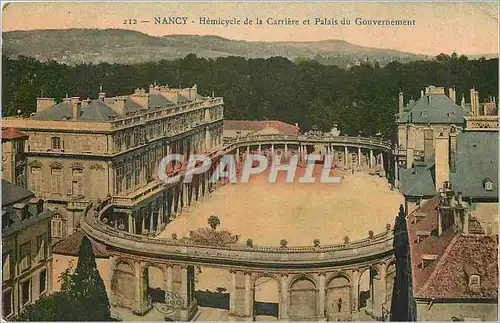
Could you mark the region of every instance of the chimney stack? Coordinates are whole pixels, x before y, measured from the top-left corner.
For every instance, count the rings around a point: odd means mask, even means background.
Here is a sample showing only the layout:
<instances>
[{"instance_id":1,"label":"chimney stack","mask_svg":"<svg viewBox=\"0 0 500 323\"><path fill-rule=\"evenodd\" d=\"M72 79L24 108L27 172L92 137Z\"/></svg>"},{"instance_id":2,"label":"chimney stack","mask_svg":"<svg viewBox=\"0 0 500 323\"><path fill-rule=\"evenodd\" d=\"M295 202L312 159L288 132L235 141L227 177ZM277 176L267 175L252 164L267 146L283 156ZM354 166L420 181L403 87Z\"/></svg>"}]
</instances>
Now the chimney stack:
<instances>
[{"instance_id":1,"label":"chimney stack","mask_svg":"<svg viewBox=\"0 0 500 323\"><path fill-rule=\"evenodd\" d=\"M81 107L83 108L88 107L89 104L91 100L88 98L81 101Z\"/></svg>"},{"instance_id":2,"label":"chimney stack","mask_svg":"<svg viewBox=\"0 0 500 323\"><path fill-rule=\"evenodd\" d=\"M471 112L473 116L479 116L479 92L473 88L470 90L471 104Z\"/></svg>"},{"instance_id":3,"label":"chimney stack","mask_svg":"<svg viewBox=\"0 0 500 323\"><path fill-rule=\"evenodd\" d=\"M456 92L455 88L450 87L449 90L449 97L456 105Z\"/></svg>"},{"instance_id":4,"label":"chimney stack","mask_svg":"<svg viewBox=\"0 0 500 323\"><path fill-rule=\"evenodd\" d=\"M440 132L435 139L435 178L436 192L442 187L444 183L449 181L450 166L449 163L449 142L448 133Z\"/></svg>"},{"instance_id":5,"label":"chimney stack","mask_svg":"<svg viewBox=\"0 0 500 323\"><path fill-rule=\"evenodd\" d=\"M462 93L461 106L464 110L465 108L465 95L466 94Z\"/></svg>"},{"instance_id":6,"label":"chimney stack","mask_svg":"<svg viewBox=\"0 0 500 323\"><path fill-rule=\"evenodd\" d=\"M45 110L46 109L51 107L56 104L54 98L37 98L37 106L36 111L37 113Z\"/></svg>"},{"instance_id":7,"label":"chimney stack","mask_svg":"<svg viewBox=\"0 0 500 323\"><path fill-rule=\"evenodd\" d=\"M72 97L71 96L70 101L72 105L72 120L74 121L78 120L79 112L81 105L80 98L78 97Z\"/></svg>"},{"instance_id":8,"label":"chimney stack","mask_svg":"<svg viewBox=\"0 0 500 323\"><path fill-rule=\"evenodd\" d=\"M421 97L425 96L424 95L424 91L422 89L420 93Z\"/></svg>"},{"instance_id":9,"label":"chimney stack","mask_svg":"<svg viewBox=\"0 0 500 323\"><path fill-rule=\"evenodd\" d=\"M101 84L100 88L100 92L98 94L98 99L102 101L104 101L105 97L105 93L103 91L103 87Z\"/></svg>"},{"instance_id":10,"label":"chimney stack","mask_svg":"<svg viewBox=\"0 0 500 323\"><path fill-rule=\"evenodd\" d=\"M403 92L399 92L399 114L402 114L403 113L404 103L404 99Z\"/></svg>"}]
</instances>

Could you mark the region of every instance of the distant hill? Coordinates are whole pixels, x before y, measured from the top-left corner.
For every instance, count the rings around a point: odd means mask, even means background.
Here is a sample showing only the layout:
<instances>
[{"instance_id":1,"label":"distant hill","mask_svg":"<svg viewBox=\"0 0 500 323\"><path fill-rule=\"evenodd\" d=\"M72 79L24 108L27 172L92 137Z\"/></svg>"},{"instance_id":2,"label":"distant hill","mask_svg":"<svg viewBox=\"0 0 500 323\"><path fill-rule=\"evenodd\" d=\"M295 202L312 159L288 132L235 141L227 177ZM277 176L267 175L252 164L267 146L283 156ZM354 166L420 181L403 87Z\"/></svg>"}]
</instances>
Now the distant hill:
<instances>
[{"instance_id":1,"label":"distant hill","mask_svg":"<svg viewBox=\"0 0 500 323\"><path fill-rule=\"evenodd\" d=\"M309 42L253 42L237 40L231 40L216 36L172 35L160 37L152 36L136 31L117 29L68 29L60 30L11 31L3 33L3 53L9 57L26 56L31 56L43 61L53 59L59 62L69 64L109 62L110 63L135 63L180 58L192 53L200 57L210 58L232 56L240 56L248 58L266 58L274 56L282 56L291 59L315 60L323 64L336 65L343 67L359 64L364 61L377 62L382 65L395 60L405 63L410 61L431 59L427 56L387 49L363 47L341 40L329 40Z\"/></svg>"}]
</instances>

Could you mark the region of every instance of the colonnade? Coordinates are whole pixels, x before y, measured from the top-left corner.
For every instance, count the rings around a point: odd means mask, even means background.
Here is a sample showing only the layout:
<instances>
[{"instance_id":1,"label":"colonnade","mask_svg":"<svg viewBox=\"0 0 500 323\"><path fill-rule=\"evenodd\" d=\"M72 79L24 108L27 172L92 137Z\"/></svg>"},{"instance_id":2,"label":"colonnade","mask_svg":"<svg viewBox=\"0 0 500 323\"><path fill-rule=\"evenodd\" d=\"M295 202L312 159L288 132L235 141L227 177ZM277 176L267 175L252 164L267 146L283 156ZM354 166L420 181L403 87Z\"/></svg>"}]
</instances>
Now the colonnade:
<instances>
[{"instance_id":1,"label":"colonnade","mask_svg":"<svg viewBox=\"0 0 500 323\"><path fill-rule=\"evenodd\" d=\"M277 286L278 298L278 308L277 319L282 320L307 320L316 321L359 320L361 311L375 319L383 319L390 307L394 276L394 261L392 257L347 268L314 269L297 272L286 270L281 271L250 268L231 268L214 266L222 270L228 270L231 278L229 284L229 319L234 320L247 320L252 321L260 314L255 310L256 292L256 284L259 279L266 278ZM160 285L161 290L172 292L177 297L183 300L171 313L172 318L179 320L190 320L197 311L197 303L195 297L196 264L166 262L158 260L136 260L115 255L112 259L111 286L110 301L113 306L128 307L137 315L143 315L153 308L153 302L149 294L148 271L153 267L161 274ZM369 300L366 299L368 291L361 290L361 277L369 273ZM361 308L361 298L364 303Z\"/></svg>"},{"instance_id":2,"label":"colonnade","mask_svg":"<svg viewBox=\"0 0 500 323\"><path fill-rule=\"evenodd\" d=\"M370 169L377 170L385 175L387 167L385 160L389 160L383 151L360 147L346 145L342 146L331 144L320 144L302 143L298 144L280 143L274 144L254 144L236 148L235 153L237 162L244 160L245 155L252 153L265 154L271 156L276 155L280 155L282 159L289 160L292 155L297 155L299 164L305 162L308 154L316 154L321 155L324 162L329 162L333 165L351 169Z\"/></svg>"}]
</instances>

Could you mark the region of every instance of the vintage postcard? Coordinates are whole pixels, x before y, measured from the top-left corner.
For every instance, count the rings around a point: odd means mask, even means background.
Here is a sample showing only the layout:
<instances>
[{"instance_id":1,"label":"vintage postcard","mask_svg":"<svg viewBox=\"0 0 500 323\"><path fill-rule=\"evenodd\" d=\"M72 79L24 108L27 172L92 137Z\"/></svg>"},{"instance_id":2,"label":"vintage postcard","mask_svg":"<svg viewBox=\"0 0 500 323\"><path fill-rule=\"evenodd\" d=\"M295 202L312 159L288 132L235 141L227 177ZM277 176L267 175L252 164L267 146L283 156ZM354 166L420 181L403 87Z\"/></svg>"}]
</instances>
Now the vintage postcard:
<instances>
[{"instance_id":1,"label":"vintage postcard","mask_svg":"<svg viewBox=\"0 0 500 323\"><path fill-rule=\"evenodd\" d=\"M2 3L2 132L2 321L498 321L498 74L499 2L355 2L14 2Z\"/></svg>"}]
</instances>

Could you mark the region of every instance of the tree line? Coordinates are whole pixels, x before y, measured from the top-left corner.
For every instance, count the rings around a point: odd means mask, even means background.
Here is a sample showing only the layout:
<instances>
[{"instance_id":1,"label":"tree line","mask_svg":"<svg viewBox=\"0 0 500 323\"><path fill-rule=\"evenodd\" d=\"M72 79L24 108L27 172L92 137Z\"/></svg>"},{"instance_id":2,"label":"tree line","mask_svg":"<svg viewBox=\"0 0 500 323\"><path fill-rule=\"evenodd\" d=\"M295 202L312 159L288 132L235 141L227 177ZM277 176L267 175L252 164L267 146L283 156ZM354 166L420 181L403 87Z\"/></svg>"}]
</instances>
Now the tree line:
<instances>
[{"instance_id":1,"label":"tree line","mask_svg":"<svg viewBox=\"0 0 500 323\"><path fill-rule=\"evenodd\" d=\"M381 68L377 63L367 63L345 69L334 66L326 66L314 61L301 61L293 62L280 56L267 59L247 59L239 57L229 57L213 59L200 58L193 54L177 60L165 60L129 65L104 63L69 66L52 61L42 62L26 57L15 59L3 57L2 116L9 116L18 114L29 115L36 110L36 97L55 97L58 101L67 95L85 98L96 98L101 84L107 96L131 94L137 87L148 88L152 82L173 87L187 87L196 84L201 95L225 97L225 119L268 120L279 120L290 123L298 123L303 131L313 128L328 132L335 122L343 133L351 135L373 135L377 132L389 137L395 128L394 121L397 112L398 92L404 91L406 101L412 97L418 100L421 89L429 85L456 87L458 102L464 92L469 103L469 89L474 87L480 91L481 102L489 96L498 96L498 59L482 59L472 60L454 53L450 55L440 54L433 60L404 63L392 62Z\"/></svg>"}]
</instances>

